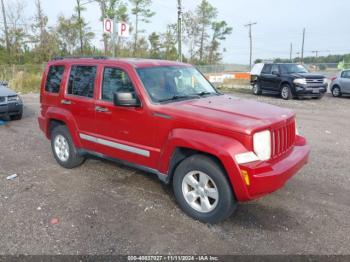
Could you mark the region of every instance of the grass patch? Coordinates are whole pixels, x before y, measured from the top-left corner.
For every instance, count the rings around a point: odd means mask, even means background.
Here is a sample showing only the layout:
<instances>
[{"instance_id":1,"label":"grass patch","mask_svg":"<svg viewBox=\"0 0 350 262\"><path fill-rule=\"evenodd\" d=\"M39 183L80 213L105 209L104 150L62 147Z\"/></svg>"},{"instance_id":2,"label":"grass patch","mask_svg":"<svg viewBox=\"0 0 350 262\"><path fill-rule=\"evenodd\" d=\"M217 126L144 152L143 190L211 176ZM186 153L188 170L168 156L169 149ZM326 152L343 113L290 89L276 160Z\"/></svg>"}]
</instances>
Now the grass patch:
<instances>
[{"instance_id":1,"label":"grass patch","mask_svg":"<svg viewBox=\"0 0 350 262\"><path fill-rule=\"evenodd\" d=\"M35 93L39 92L41 83L42 73L44 69L44 65L35 65L27 64L25 65L0 65L0 80L4 80L8 82L10 88L18 92L25 93L29 93L33 92Z\"/></svg>"},{"instance_id":2,"label":"grass patch","mask_svg":"<svg viewBox=\"0 0 350 262\"><path fill-rule=\"evenodd\" d=\"M9 80L9 86L17 92L24 93L35 93L39 92L40 88L41 80L42 75L38 73L30 73L22 71L19 71L14 74L13 78Z\"/></svg>"}]
</instances>

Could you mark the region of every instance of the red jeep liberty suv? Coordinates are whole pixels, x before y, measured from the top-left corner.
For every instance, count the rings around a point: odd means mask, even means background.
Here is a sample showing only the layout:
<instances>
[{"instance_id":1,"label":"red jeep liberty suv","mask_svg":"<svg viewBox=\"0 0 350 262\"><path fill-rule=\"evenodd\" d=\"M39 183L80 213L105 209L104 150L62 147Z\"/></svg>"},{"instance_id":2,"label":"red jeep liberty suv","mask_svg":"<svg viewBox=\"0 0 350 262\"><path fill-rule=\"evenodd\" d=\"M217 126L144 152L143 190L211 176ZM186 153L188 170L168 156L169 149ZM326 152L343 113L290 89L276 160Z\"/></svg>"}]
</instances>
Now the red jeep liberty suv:
<instances>
[{"instance_id":1,"label":"red jeep liberty suv","mask_svg":"<svg viewBox=\"0 0 350 262\"><path fill-rule=\"evenodd\" d=\"M230 216L236 208L237 202L252 200L281 188L287 180L302 168L307 162L310 150L305 139L297 134L294 113L289 110L220 93L191 65L169 61L133 59L112 59L97 57L93 58L57 58L49 62L43 75L41 90L41 112L38 118L39 126L51 142L53 154L58 163L65 168L73 168L82 164L85 158L92 155L120 162L157 175L162 182L172 183L176 200L183 211L193 218L209 223L216 223Z\"/></svg>"}]
</instances>

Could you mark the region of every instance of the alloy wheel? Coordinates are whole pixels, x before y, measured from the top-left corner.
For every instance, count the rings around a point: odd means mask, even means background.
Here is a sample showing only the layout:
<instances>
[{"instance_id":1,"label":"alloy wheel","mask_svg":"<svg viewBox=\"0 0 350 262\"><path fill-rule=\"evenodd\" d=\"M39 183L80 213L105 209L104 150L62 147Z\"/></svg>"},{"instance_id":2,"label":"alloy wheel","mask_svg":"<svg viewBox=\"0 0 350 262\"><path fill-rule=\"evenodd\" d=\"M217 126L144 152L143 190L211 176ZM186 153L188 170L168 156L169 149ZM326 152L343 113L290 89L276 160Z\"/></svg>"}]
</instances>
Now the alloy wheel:
<instances>
[{"instance_id":1,"label":"alloy wheel","mask_svg":"<svg viewBox=\"0 0 350 262\"><path fill-rule=\"evenodd\" d=\"M217 205L219 200L219 196L218 189L215 183L206 173L199 171L191 171L184 176L182 183L182 192L184 197L186 201L190 206L192 208L199 212L203 213L207 213L213 211Z\"/></svg>"},{"instance_id":2,"label":"alloy wheel","mask_svg":"<svg viewBox=\"0 0 350 262\"><path fill-rule=\"evenodd\" d=\"M64 136L60 135L57 135L55 138L54 143L54 147L56 156L58 157L60 161L64 162L68 161L69 157L69 145L67 140Z\"/></svg>"}]
</instances>

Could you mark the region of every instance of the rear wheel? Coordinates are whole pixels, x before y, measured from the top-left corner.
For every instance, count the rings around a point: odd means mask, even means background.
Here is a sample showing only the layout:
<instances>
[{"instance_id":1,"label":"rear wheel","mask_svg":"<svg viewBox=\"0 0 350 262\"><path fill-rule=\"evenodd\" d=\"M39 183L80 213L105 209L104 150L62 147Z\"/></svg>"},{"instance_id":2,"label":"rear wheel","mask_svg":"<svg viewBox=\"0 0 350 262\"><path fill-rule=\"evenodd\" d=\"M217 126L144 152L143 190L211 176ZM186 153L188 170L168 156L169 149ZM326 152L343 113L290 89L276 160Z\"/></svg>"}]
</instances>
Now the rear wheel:
<instances>
[{"instance_id":1,"label":"rear wheel","mask_svg":"<svg viewBox=\"0 0 350 262\"><path fill-rule=\"evenodd\" d=\"M84 158L79 155L72 140L71 136L66 126L60 125L53 129L51 136L51 145L54 156L56 160L62 167L70 169L79 166L84 162Z\"/></svg>"},{"instance_id":2,"label":"rear wheel","mask_svg":"<svg viewBox=\"0 0 350 262\"><path fill-rule=\"evenodd\" d=\"M282 87L281 92L281 98L285 100L288 100L292 98L293 97L292 95L291 88L288 84L284 84Z\"/></svg>"},{"instance_id":3,"label":"rear wheel","mask_svg":"<svg viewBox=\"0 0 350 262\"><path fill-rule=\"evenodd\" d=\"M332 95L335 97L339 97L343 94L341 94L341 91L339 87L340 86L336 86L334 87L333 87L332 91Z\"/></svg>"},{"instance_id":4,"label":"rear wheel","mask_svg":"<svg viewBox=\"0 0 350 262\"><path fill-rule=\"evenodd\" d=\"M256 95L261 95L262 92L259 84L258 83L254 83L252 90L253 90L253 94Z\"/></svg>"},{"instance_id":5,"label":"rear wheel","mask_svg":"<svg viewBox=\"0 0 350 262\"><path fill-rule=\"evenodd\" d=\"M232 214L236 207L237 203L232 192L231 186L221 166L213 159L204 155L193 155L181 162L175 171L173 182L173 186L175 197L180 207L185 213L193 218L203 222L213 224L219 222L228 217Z\"/></svg>"}]
</instances>

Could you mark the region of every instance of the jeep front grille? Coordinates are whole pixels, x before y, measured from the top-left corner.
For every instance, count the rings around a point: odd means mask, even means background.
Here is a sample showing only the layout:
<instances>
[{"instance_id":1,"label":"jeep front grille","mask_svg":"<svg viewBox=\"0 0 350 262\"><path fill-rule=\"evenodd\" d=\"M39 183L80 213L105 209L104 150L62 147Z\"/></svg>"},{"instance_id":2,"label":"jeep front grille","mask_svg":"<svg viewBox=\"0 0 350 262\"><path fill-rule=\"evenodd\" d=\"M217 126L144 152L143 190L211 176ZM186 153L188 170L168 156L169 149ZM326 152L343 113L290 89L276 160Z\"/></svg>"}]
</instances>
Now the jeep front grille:
<instances>
[{"instance_id":1,"label":"jeep front grille","mask_svg":"<svg viewBox=\"0 0 350 262\"><path fill-rule=\"evenodd\" d=\"M280 156L285 153L291 149L295 142L296 133L295 128L295 121L292 122L282 127L275 129L272 130L271 135L272 137L271 142L272 140L271 147L271 158L274 159Z\"/></svg>"}]
</instances>

